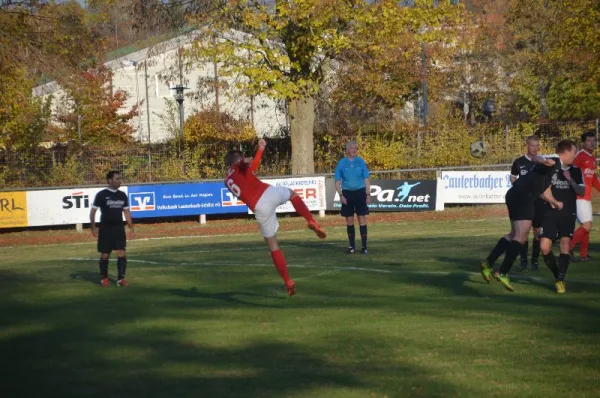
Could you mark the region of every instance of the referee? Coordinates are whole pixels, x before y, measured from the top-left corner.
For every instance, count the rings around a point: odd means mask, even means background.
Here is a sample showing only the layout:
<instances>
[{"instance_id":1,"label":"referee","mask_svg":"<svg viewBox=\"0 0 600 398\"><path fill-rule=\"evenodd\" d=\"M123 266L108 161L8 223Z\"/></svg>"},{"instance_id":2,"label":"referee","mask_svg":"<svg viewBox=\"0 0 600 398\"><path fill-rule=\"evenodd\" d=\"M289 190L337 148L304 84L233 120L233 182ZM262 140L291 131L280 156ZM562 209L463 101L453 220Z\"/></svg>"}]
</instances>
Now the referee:
<instances>
[{"instance_id":1,"label":"referee","mask_svg":"<svg viewBox=\"0 0 600 398\"><path fill-rule=\"evenodd\" d=\"M121 185L121 177L119 172L115 171L109 171L106 176L108 187L97 194L94 200L90 215L91 231L93 236L98 238L97 248L99 253L101 253L101 258L99 262L100 272L102 276L101 287L108 287L109 283L108 276L108 265L110 253L115 249L117 256L117 267L118 271L117 286L128 287L125 277L127 261L126 256L126 236L122 218L124 213L130 232L130 239L134 239L134 230L127 195L118 189ZM95 217L98 208L101 213L100 224L100 228L96 228Z\"/></svg>"},{"instance_id":2,"label":"referee","mask_svg":"<svg viewBox=\"0 0 600 398\"><path fill-rule=\"evenodd\" d=\"M369 171L365 162L361 157L357 156L358 146L355 141L349 141L346 145L346 157L340 160L337 165L334 178L337 191L342 202L341 215L346 218L347 231L349 243L348 253L352 254L356 252L355 237L354 214L358 215L362 245L361 254L367 254L367 232L366 215L369 214L368 206L371 202L370 195L370 188Z\"/></svg>"}]
</instances>

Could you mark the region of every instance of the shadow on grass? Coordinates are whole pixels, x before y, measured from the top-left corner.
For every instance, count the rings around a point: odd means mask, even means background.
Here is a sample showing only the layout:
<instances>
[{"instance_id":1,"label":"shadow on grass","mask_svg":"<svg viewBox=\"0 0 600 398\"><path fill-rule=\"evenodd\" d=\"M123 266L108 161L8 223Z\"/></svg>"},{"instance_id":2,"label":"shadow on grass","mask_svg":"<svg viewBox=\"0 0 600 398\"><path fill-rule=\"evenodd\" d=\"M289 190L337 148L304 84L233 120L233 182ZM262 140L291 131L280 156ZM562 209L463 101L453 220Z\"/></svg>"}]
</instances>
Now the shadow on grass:
<instances>
[{"instance_id":1,"label":"shadow on grass","mask_svg":"<svg viewBox=\"0 0 600 398\"><path fill-rule=\"evenodd\" d=\"M342 396L349 391L392 396L396 394L407 396L416 389L427 396L460 395L453 386L434 376L426 368L400 362L393 356L386 355L395 343L369 335L331 335L326 338L306 338L301 342L284 334L255 335L256 324L252 322L237 326L250 328L252 338L243 338L243 330L218 330L213 323L204 324L197 320L210 321L209 317L202 318L201 310L192 320L179 313L178 304L158 301L146 305L109 297L102 303L95 297L81 297L49 301L35 305L16 305L12 310L20 315L14 324L23 327L21 332L0 340L0 362L5 380L2 384L3 397L40 396L46 390L54 396L71 397L243 397ZM24 329L35 313L44 330ZM209 331L221 333L220 339L204 338ZM149 290L143 293L150 297L157 293Z\"/></svg>"}]
</instances>

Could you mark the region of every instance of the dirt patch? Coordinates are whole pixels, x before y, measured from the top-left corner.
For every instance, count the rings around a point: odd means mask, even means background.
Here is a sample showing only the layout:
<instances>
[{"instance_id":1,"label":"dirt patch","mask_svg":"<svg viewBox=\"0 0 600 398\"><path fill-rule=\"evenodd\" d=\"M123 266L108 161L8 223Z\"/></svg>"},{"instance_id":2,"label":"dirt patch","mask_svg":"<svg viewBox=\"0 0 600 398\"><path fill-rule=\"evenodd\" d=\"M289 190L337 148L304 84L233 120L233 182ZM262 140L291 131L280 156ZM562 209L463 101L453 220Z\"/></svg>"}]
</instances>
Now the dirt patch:
<instances>
[{"instance_id":1,"label":"dirt patch","mask_svg":"<svg viewBox=\"0 0 600 398\"><path fill-rule=\"evenodd\" d=\"M136 238L149 238L156 237L202 235L216 235L236 233L258 233L256 222L251 218L242 218L238 219L218 220L210 220L205 226L193 221L169 222L136 224ZM497 206L488 206L449 208L442 212L388 213L373 213L367 218L370 225L380 222L392 222L448 220L467 220L506 216L506 206L499 205ZM72 229L48 229L35 231L29 230L20 232L0 233L0 247L28 245L39 245L82 242L91 242L95 240L90 233L89 229L85 229L81 234ZM288 216L282 218L280 231L300 230L306 227L303 218ZM317 217L317 221L324 227L344 225L340 215L332 214L323 219Z\"/></svg>"}]
</instances>

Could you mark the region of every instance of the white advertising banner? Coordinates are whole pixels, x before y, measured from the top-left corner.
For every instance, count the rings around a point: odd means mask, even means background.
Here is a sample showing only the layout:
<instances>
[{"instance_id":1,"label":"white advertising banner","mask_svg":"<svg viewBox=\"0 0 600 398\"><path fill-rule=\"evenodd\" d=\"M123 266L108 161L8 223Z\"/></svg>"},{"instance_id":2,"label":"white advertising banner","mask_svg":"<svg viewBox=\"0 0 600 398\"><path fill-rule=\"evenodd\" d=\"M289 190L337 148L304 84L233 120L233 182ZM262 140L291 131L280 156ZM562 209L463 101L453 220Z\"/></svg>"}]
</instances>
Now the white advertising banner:
<instances>
[{"instance_id":1,"label":"white advertising banner","mask_svg":"<svg viewBox=\"0 0 600 398\"><path fill-rule=\"evenodd\" d=\"M90 210L97 193L106 188L100 187L94 188L80 188L52 190L27 191L28 226L34 226L65 225L83 223L89 223ZM123 186L119 189L126 194L128 193L127 187ZM96 221L99 221L100 211L98 211L96 217Z\"/></svg>"},{"instance_id":2,"label":"white advertising banner","mask_svg":"<svg viewBox=\"0 0 600 398\"><path fill-rule=\"evenodd\" d=\"M468 204L489 203L504 203L506 193L511 186L509 171L443 171L441 175L444 203Z\"/></svg>"},{"instance_id":3,"label":"white advertising banner","mask_svg":"<svg viewBox=\"0 0 600 398\"><path fill-rule=\"evenodd\" d=\"M286 187L291 189L296 192L297 195L301 197L309 209L309 210L314 211L324 210L326 207L325 182L325 177L304 177L300 178L293 178L277 179L263 180L264 182L277 187ZM284 213L295 212L292 204L289 201L275 209L279 213ZM252 213L249 209L249 213L252 214Z\"/></svg>"}]
</instances>

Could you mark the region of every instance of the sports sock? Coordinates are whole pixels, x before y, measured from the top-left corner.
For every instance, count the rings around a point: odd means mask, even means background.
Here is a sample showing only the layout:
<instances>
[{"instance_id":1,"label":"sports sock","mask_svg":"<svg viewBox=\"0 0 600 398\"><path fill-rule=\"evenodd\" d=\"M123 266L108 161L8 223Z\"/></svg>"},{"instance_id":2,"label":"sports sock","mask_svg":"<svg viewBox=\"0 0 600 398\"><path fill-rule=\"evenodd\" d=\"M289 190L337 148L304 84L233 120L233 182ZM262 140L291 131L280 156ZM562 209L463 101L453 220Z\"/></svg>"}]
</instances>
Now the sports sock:
<instances>
[{"instance_id":1,"label":"sports sock","mask_svg":"<svg viewBox=\"0 0 600 398\"><path fill-rule=\"evenodd\" d=\"M355 226L353 225L347 225L347 231L349 243L349 247L354 248L355 248Z\"/></svg>"},{"instance_id":2,"label":"sports sock","mask_svg":"<svg viewBox=\"0 0 600 398\"><path fill-rule=\"evenodd\" d=\"M108 265L109 261L108 259L104 260L105 259L100 259L99 263L100 273L104 279L108 277Z\"/></svg>"},{"instance_id":3,"label":"sports sock","mask_svg":"<svg viewBox=\"0 0 600 398\"><path fill-rule=\"evenodd\" d=\"M577 244L581 242L584 232L585 234L585 230L586 229L581 226L574 231L573 237L570 244L570 250L573 250Z\"/></svg>"},{"instance_id":4,"label":"sports sock","mask_svg":"<svg viewBox=\"0 0 600 398\"><path fill-rule=\"evenodd\" d=\"M570 255L568 254L561 253L559 257L558 264L558 270L557 279L563 281L566 277L566 276L570 261Z\"/></svg>"},{"instance_id":5,"label":"sports sock","mask_svg":"<svg viewBox=\"0 0 600 398\"><path fill-rule=\"evenodd\" d=\"M286 284L290 279L288 272L287 263L282 251L278 249L279 250L272 251L271 254L274 265L277 271Z\"/></svg>"},{"instance_id":6,"label":"sports sock","mask_svg":"<svg viewBox=\"0 0 600 398\"><path fill-rule=\"evenodd\" d=\"M296 194L291 200L291 202L296 212L297 213L301 216L305 218L309 223L313 222L314 223L315 221L310 211L307 207L303 200L298 196Z\"/></svg>"},{"instance_id":7,"label":"sports sock","mask_svg":"<svg viewBox=\"0 0 600 398\"><path fill-rule=\"evenodd\" d=\"M501 275L502 274L508 274L510 271L521 249L521 243L513 239L508 245L504 259L499 271Z\"/></svg>"},{"instance_id":8,"label":"sports sock","mask_svg":"<svg viewBox=\"0 0 600 398\"><path fill-rule=\"evenodd\" d=\"M548 254L543 256L544 260L544 262L550 270L556 279L558 279L558 273L559 271L555 256L554 255L552 251L551 250Z\"/></svg>"},{"instance_id":9,"label":"sports sock","mask_svg":"<svg viewBox=\"0 0 600 398\"><path fill-rule=\"evenodd\" d=\"M117 259L118 279L118 280L123 279L125 278L127 261L126 257L118 257Z\"/></svg>"},{"instance_id":10,"label":"sports sock","mask_svg":"<svg viewBox=\"0 0 600 398\"><path fill-rule=\"evenodd\" d=\"M583 257L587 257L588 255L589 242L590 232L584 229L583 228L583 233L581 238L580 249L580 256Z\"/></svg>"},{"instance_id":11,"label":"sports sock","mask_svg":"<svg viewBox=\"0 0 600 398\"><path fill-rule=\"evenodd\" d=\"M529 242L527 241L522 245L520 253L521 262L527 262L528 254L528 252Z\"/></svg>"},{"instance_id":12,"label":"sports sock","mask_svg":"<svg viewBox=\"0 0 600 398\"><path fill-rule=\"evenodd\" d=\"M541 240L539 238L535 237L532 243L532 252L531 259L532 263L535 262L537 263L539 259L540 253L540 244Z\"/></svg>"},{"instance_id":13,"label":"sports sock","mask_svg":"<svg viewBox=\"0 0 600 398\"><path fill-rule=\"evenodd\" d=\"M362 248L367 248L367 225L360 225L359 229L360 229L361 238Z\"/></svg>"},{"instance_id":14,"label":"sports sock","mask_svg":"<svg viewBox=\"0 0 600 398\"><path fill-rule=\"evenodd\" d=\"M487 261L491 268L494 264L497 260L506 250L508 248L509 242L505 237L502 237L497 243L493 249L488 256L486 261Z\"/></svg>"}]
</instances>

